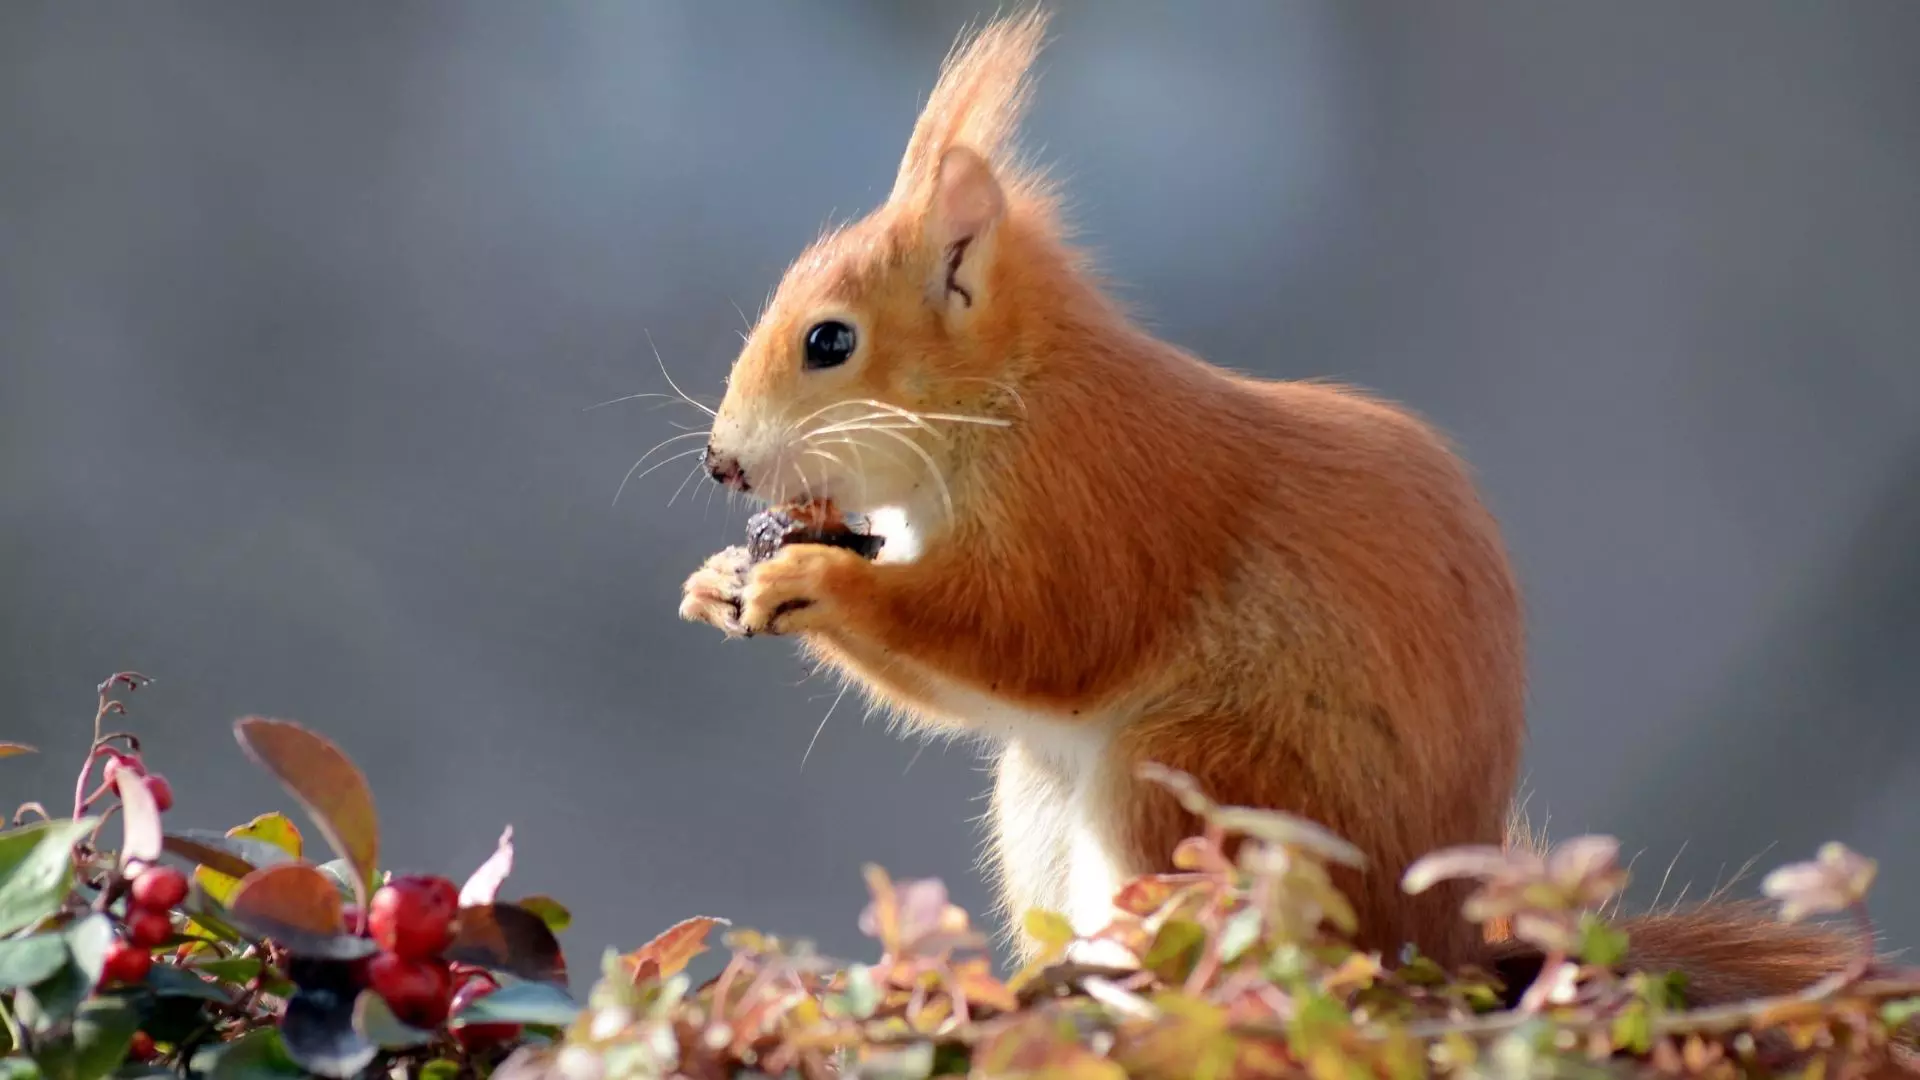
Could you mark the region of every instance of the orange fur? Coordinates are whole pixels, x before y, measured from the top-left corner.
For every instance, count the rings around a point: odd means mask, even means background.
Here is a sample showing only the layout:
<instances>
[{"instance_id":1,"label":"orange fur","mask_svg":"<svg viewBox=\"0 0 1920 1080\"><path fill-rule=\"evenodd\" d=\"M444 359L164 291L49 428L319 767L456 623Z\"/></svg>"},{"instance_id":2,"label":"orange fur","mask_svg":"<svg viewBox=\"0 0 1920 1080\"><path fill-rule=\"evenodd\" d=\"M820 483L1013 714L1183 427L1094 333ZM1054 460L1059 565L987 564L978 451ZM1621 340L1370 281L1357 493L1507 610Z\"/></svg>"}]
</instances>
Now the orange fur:
<instances>
[{"instance_id":1,"label":"orange fur","mask_svg":"<svg viewBox=\"0 0 1920 1080\"><path fill-rule=\"evenodd\" d=\"M750 633L790 633L915 725L978 734L998 748L990 867L1008 909L1049 905L1095 930L1121 877L1168 868L1173 845L1195 827L1167 795L1134 779L1134 766L1148 759L1190 772L1219 800L1297 812L1341 832L1369 856L1368 870L1341 878L1360 913L1364 945L1391 953L1408 940L1449 965L1483 957L1487 946L1458 912L1459 890L1406 897L1398 878L1413 857L1446 845L1501 842L1525 736L1522 603L1497 526L1447 441L1411 413L1351 388L1238 377L1148 335L1108 298L1064 233L1048 185L1010 152L1045 20L1037 12L993 23L950 58L910 141L889 201L861 220L825 235L792 265L735 364L709 450L766 501L827 498L857 513L894 512L903 525L877 564L836 548L795 545L753 568L723 554L689 580L682 615ZM1723 986L1760 987L1826 962L1802 948L1749 957L1744 950L1787 941L1755 930L1708 948ZM855 327L859 344L849 363L815 371L802 366L809 327L831 318ZM1642 923L1648 950L1678 957L1699 925L1678 916Z\"/></svg>"}]
</instances>

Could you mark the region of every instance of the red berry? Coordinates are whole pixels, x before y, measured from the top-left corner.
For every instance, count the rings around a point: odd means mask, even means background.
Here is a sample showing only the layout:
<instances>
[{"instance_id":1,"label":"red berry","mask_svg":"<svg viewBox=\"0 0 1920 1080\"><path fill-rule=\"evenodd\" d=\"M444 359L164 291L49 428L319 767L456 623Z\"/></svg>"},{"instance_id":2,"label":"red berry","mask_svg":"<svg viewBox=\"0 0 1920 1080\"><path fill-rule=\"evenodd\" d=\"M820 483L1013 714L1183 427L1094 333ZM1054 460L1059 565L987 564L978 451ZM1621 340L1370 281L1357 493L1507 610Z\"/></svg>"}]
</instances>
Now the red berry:
<instances>
[{"instance_id":1,"label":"red berry","mask_svg":"<svg viewBox=\"0 0 1920 1080\"><path fill-rule=\"evenodd\" d=\"M133 1034L127 1053L128 1059L135 1062L143 1063L152 1060L155 1055L155 1046L153 1038L144 1031L137 1031Z\"/></svg>"},{"instance_id":2,"label":"red berry","mask_svg":"<svg viewBox=\"0 0 1920 1080\"><path fill-rule=\"evenodd\" d=\"M408 959L425 959L437 956L452 942L454 921L458 906L458 894L451 882L443 878L423 876L393 878L375 893L369 905L367 924L371 937L382 949Z\"/></svg>"},{"instance_id":3,"label":"red berry","mask_svg":"<svg viewBox=\"0 0 1920 1080\"><path fill-rule=\"evenodd\" d=\"M147 777L148 790L154 801L157 809L163 813L167 812L173 804L173 795L170 783L161 775L156 773Z\"/></svg>"},{"instance_id":4,"label":"red berry","mask_svg":"<svg viewBox=\"0 0 1920 1080\"><path fill-rule=\"evenodd\" d=\"M126 937L130 944L140 948L149 950L164 944L172 934L171 919L167 912L140 907L134 907L125 918Z\"/></svg>"},{"instance_id":5,"label":"red berry","mask_svg":"<svg viewBox=\"0 0 1920 1080\"><path fill-rule=\"evenodd\" d=\"M156 866L143 871L132 883L130 895L131 902L135 907L164 912L179 904L186 898L189 888L186 877L179 870L164 866Z\"/></svg>"},{"instance_id":6,"label":"red berry","mask_svg":"<svg viewBox=\"0 0 1920 1080\"><path fill-rule=\"evenodd\" d=\"M507 1022L484 1022L461 1025L452 1029L453 1037L469 1052L515 1040L521 1033L523 1025ZM449 1014L456 1016L476 1000L494 992L499 987L486 977L476 977L468 980L453 997Z\"/></svg>"},{"instance_id":7,"label":"red berry","mask_svg":"<svg viewBox=\"0 0 1920 1080\"><path fill-rule=\"evenodd\" d=\"M423 960L407 959L389 952L374 956L368 966L368 980L372 989L383 998L398 1019L416 1028L437 1029L448 1016L453 991L451 975L444 964Z\"/></svg>"},{"instance_id":8,"label":"red berry","mask_svg":"<svg viewBox=\"0 0 1920 1080\"><path fill-rule=\"evenodd\" d=\"M104 962L101 979L102 985L113 984L135 984L144 982L152 964L152 957L149 951L122 940L116 940L110 948Z\"/></svg>"}]
</instances>

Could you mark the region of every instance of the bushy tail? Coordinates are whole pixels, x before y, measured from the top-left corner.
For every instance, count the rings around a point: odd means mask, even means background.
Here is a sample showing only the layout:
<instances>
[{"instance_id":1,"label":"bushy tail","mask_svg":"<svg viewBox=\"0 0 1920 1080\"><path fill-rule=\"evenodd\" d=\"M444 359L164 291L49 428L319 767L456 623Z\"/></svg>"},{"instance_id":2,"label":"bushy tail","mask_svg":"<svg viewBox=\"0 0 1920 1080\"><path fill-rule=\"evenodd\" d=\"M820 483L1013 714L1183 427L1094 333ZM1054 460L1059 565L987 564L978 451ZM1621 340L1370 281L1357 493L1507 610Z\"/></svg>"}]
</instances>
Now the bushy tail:
<instances>
[{"instance_id":1,"label":"bushy tail","mask_svg":"<svg viewBox=\"0 0 1920 1080\"><path fill-rule=\"evenodd\" d=\"M1873 946L1856 927L1785 922L1765 903L1716 896L1687 907L1679 906L1611 920L1629 938L1624 971L1657 974L1676 972L1684 977L1686 1006L1700 1008L1799 994L1847 973L1870 978L1912 973L1911 969L1900 970L1886 957L1869 953ZM1539 974L1545 960L1539 949L1513 938L1507 924L1487 926L1490 968L1504 981L1511 1006ZM1898 1037L1893 1060L1874 1077L1920 1077L1920 1025L1911 1025ZM1507 845L1545 854L1547 842L1517 810L1509 825Z\"/></svg>"}]
</instances>

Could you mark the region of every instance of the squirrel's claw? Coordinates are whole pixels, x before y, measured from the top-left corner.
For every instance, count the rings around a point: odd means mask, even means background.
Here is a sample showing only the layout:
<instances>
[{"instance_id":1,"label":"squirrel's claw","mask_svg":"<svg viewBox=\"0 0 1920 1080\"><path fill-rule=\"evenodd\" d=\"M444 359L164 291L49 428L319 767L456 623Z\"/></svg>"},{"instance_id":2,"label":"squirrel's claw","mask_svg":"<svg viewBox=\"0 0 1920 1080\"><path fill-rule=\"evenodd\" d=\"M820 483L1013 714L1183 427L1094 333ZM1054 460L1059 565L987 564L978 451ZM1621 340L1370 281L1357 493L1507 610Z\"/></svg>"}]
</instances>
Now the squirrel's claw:
<instances>
[{"instance_id":1,"label":"squirrel's claw","mask_svg":"<svg viewBox=\"0 0 1920 1080\"><path fill-rule=\"evenodd\" d=\"M685 582L679 612L681 619L706 623L720 629L730 637L749 636L741 622L742 597L751 560L746 547L734 546L713 555Z\"/></svg>"},{"instance_id":2,"label":"squirrel's claw","mask_svg":"<svg viewBox=\"0 0 1920 1080\"><path fill-rule=\"evenodd\" d=\"M817 544L800 543L790 545L748 570L745 588L740 595L739 623L746 635L799 633L827 625L832 620L831 603L835 599L829 578L844 563L864 568L868 565L862 557L843 549Z\"/></svg>"}]
</instances>

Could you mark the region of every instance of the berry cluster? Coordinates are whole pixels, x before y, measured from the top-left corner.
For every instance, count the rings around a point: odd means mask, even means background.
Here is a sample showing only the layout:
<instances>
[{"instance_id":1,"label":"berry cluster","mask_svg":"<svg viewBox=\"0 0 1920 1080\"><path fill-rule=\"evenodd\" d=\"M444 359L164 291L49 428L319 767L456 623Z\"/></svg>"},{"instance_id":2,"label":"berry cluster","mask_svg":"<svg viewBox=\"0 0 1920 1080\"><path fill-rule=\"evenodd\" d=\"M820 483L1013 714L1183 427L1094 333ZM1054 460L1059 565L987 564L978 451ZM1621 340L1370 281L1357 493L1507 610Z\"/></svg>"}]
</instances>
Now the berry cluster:
<instances>
[{"instance_id":1,"label":"berry cluster","mask_svg":"<svg viewBox=\"0 0 1920 1080\"><path fill-rule=\"evenodd\" d=\"M347 931L369 936L381 950L363 962L363 980L404 1023L432 1030L474 1001L498 988L497 982L484 969L450 962L443 955L454 939L459 904L457 888L444 877L421 875L391 877L372 897L364 921L352 906L345 913ZM469 1049L508 1041L520 1035L520 1024L481 1023L455 1028L454 1037Z\"/></svg>"},{"instance_id":2,"label":"berry cluster","mask_svg":"<svg viewBox=\"0 0 1920 1080\"><path fill-rule=\"evenodd\" d=\"M131 881L121 936L117 937L107 953L102 971L101 984L136 984L144 981L152 965L152 950L164 944L172 935L171 909L183 901L189 891L185 875L172 867L155 866L144 869Z\"/></svg>"}]
</instances>

